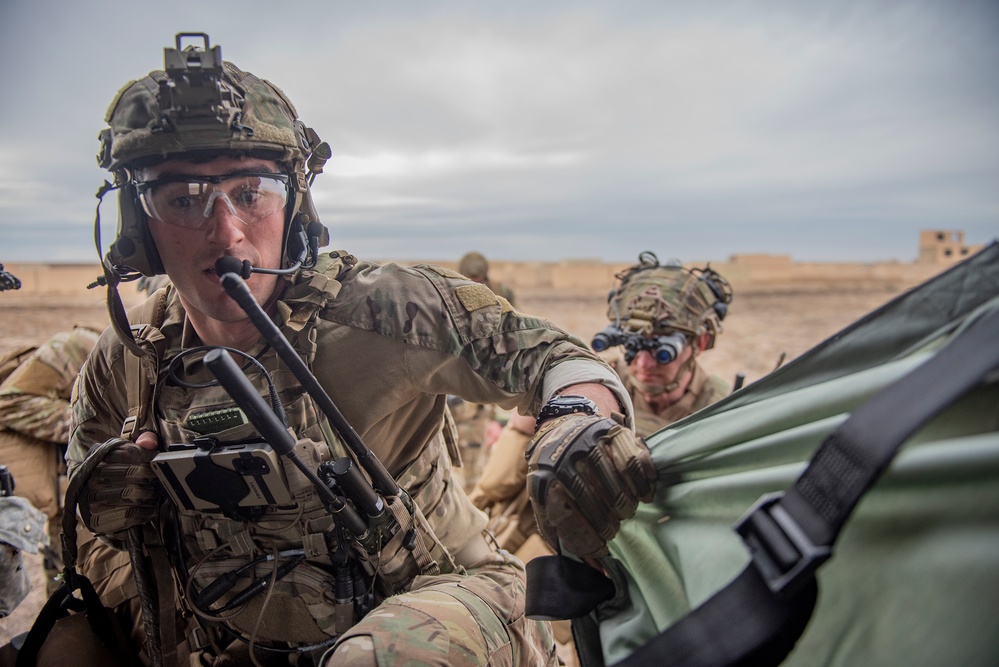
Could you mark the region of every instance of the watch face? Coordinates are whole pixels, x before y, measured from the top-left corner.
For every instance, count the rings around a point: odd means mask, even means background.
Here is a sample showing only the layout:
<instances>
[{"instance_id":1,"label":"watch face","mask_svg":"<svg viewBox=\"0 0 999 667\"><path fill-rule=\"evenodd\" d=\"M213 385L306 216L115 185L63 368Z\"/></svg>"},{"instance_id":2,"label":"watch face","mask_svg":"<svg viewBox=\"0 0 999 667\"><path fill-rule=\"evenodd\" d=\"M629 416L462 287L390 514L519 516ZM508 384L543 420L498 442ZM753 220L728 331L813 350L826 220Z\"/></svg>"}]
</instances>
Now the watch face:
<instances>
[{"instance_id":1,"label":"watch face","mask_svg":"<svg viewBox=\"0 0 999 667\"><path fill-rule=\"evenodd\" d=\"M577 407L587 407L594 409L595 405L591 400L581 396L559 396L552 399L549 403L549 405L568 408Z\"/></svg>"},{"instance_id":2,"label":"watch face","mask_svg":"<svg viewBox=\"0 0 999 667\"><path fill-rule=\"evenodd\" d=\"M542 409L538 418L538 423L549 418L577 413L583 413L591 415L595 415L597 412L596 404L591 400L582 396L572 395L565 395L552 398Z\"/></svg>"}]
</instances>

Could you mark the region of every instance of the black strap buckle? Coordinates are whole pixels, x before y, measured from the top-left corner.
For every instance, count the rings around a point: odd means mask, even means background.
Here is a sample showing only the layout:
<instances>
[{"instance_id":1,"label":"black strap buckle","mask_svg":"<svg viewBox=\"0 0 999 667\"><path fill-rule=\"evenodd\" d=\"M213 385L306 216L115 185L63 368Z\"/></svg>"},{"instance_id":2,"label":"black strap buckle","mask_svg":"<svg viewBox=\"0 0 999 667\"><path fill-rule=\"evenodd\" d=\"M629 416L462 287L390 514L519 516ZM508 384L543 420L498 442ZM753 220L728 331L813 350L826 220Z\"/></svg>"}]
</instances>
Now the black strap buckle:
<instances>
[{"instance_id":1,"label":"black strap buckle","mask_svg":"<svg viewBox=\"0 0 999 667\"><path fill-rule=\"evenodd\" d=\"M797 591L799 586L809 580L820 565L830 558L832 551L830 546L814 544L795 519L779 502L783 497L783 492L763 495L734 525L734 529L742 538L752 556L752 560L771 592L778 596L788 596Z\"/></svg>"}]
</instances>

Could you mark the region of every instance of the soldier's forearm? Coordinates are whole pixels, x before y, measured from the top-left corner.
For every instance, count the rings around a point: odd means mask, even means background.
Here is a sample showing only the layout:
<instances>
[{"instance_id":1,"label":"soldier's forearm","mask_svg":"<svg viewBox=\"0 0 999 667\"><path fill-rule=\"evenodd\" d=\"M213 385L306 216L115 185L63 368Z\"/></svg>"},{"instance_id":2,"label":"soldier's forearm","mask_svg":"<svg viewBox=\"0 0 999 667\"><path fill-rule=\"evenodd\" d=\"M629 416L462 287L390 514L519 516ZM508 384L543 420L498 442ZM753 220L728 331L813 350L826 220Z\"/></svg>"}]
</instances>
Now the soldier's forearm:
<instances>
[{"instance_id":1,"label":"soldier's forearm","mask_svg":"<svg viewBox=\"0 0 999 667\"><path fill-rule=\"evenodd\" d=\"M615 395L604 385L597 383L583 383L579 384L571 385L558 393L561 395L577 395L582 396L591 400L596 404L599 412L602 415L608 416L615 412L626 414L625 408L621 406Z\"/></svg>"}]
</instances>

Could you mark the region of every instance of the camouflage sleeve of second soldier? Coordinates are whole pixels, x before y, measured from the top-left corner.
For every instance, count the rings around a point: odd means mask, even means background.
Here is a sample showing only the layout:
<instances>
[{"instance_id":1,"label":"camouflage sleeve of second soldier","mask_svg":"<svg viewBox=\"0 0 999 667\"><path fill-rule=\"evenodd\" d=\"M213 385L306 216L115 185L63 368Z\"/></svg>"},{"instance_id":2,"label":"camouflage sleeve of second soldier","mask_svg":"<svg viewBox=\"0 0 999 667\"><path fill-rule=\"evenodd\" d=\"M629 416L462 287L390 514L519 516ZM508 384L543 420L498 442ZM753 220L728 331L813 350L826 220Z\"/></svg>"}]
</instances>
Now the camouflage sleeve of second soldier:
<instances>
[{"instance_id":1,"label":"camouflage sleeve of second soldier","mask_svg":"<svg viewBox=\"0 0 999 667\"><path fill-rule=\"evenodd\" d=\"M51 344L47 341L8 376L0 387L0 422L8 429L33 438L62 445L67 441L70 412L69 400L69 390L74 380L76 369L69 370L46 360L56 355L49 351Z\"/></svg>"},{"instance_id":2,"label":"camouflage sleeve of second soldier","mask_svg":"<svg viewBox=\"0 0 999 667\"><path fill-rule=\"evenodd\" d=\"M566 386L587 382L604 384L619 396L623 406L631 404L615 372L580 341L543 318L526 315L487 288L445 268L426 264L408 268L392 265L379 266L359 264L350 275L328 314L332 320L406 342L405 366L421 391L431 394L455 394L475 403L496 404L507 409L515 407L523 414L535 414L547 399Z\"/></svg>"},{"instance_id":3,"label":"camouflage sleeve of second soldier","mask_svg":"<svg viewBox=\"0 0 999 667\"><path fill-rule=\"evenodd\" d=\"M92 447L120 434L122 424L127 413L127 396L124 381L125 376L123 354L123 347L112 332L108 330L100 338L93 352L83 366L72 393L69 441L66 457L70 475L83 460Z\"/></svg>"}]
</instances>

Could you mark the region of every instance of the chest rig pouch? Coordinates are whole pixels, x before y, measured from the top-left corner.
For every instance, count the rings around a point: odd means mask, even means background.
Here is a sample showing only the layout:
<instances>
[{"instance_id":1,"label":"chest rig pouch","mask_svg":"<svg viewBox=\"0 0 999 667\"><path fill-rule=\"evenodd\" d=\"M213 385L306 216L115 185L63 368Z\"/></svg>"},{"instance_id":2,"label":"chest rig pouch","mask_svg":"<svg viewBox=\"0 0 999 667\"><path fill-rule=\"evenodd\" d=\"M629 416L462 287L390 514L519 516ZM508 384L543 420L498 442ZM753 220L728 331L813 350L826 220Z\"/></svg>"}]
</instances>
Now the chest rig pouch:
<instances>
[{"instance_id":1,"label":"chest rig pouch","mask_svg":"<svg viewBox=\"0 0 999 667\"><path fill-rule=\"evenodd\" d=\"M368 541L360 543L337 521L311 482L293 465L270 449L221 386L205 386L213 379L198 355L192 355L170 369L161 369L157 390L157 424L166 452L158 457L185 461L171 467L184 482L171 490L172 481L166 484L176 507L178 534L173 560L185 605L210 627L220 624L263 647L283 651L312 651L330 645L384 597L407 590L415 575L452 572L456 566L421 511L444 486L437 468L429 479L416 479L406 470L398 480L405 490L408 480L420 485L413 498L407 494L383 499L385 516ZM271 348L257 355L285 412L287 423L297 438L296 456L315 472L355 459L310 395ZM343 260L330 267L328 259L289 290L280 305L285 336L310 369L315 358L319 310L340 291L335 277ZM262 396L269 392L263 374L248 364L246 376ZM427 454L443 456L442 442L434 442Z\"/></svg>"}]
</instances>

